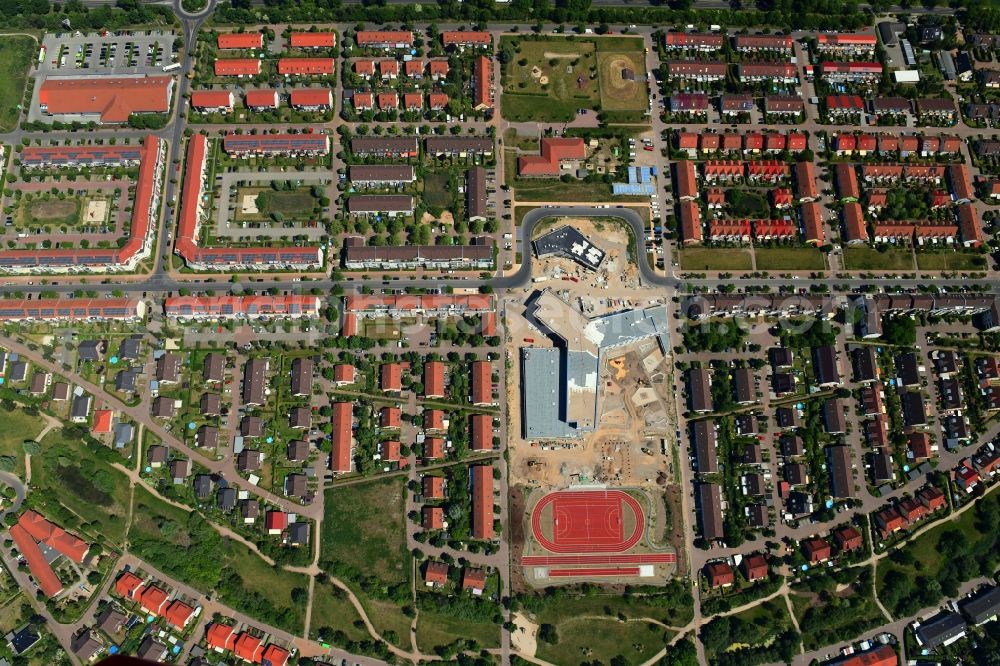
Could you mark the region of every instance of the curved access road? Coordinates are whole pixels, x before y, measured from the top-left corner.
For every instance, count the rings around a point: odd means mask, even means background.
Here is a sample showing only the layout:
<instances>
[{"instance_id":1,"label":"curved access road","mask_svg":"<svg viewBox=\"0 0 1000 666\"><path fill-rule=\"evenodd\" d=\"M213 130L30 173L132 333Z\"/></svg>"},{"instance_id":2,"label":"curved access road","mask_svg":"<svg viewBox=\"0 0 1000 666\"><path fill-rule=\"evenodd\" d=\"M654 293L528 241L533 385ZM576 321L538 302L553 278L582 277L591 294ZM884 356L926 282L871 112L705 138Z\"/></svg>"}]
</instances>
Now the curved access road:
<instances>
[{"instance_id":1,"label":"curved access road","mask_svg":"<svg viewBox=\"0 0 1000 666\"><path fill-rule=\"evenodd\" d=\"M645 254L639 244L640 240L644 238L647 230L641 217L634 210L627 208L611 208L572 206L550 207L533 209L526 214L520 227L520 242L522 262L518 271L510 275L494 278L488 282L495 288L504 289L520 287L528 283L531 277L532 254L530 250L531 239L535 226L542 221L550 217L587 218L614 218L629 227L632 232L632 242L635 246L638 268L642 281L650 285L671 287L675 287L680 283L676 278L656 273L642 258Z\"/></svg>"},{"instance_id":2,"label":"curved access road","mask_svg":"<svg viewBox=\"0 0 1000 666\"><path fill-rule=\"evenodd\" d=\"M20 508L26 496L26 489L22 480L17 476L8 472L0 472L0 483L10 486L15 490L15 497L12 504L5 510L0 512L0 519L9 512L16 513Z\"/></svg>"}]
</instances>

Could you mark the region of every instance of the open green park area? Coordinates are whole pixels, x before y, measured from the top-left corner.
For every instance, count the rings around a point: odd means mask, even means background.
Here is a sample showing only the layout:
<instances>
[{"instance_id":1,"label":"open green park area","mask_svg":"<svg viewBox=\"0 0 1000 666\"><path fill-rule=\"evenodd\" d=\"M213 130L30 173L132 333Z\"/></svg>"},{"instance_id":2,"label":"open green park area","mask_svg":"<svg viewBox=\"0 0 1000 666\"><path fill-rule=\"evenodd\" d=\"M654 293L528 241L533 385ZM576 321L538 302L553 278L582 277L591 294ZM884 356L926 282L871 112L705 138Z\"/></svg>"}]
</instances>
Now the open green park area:
<instances>
[{"instance_id":1,"label":"open green park area","mask_svg":"<svg viewBox=\"0 0 1000 666\"><path fill-rule=\"evenodd\" d=\"M919 270L937 271L984 270L988 267L987 255L974 252L958 250L942 250L938 251L917 251L916 256Z\"/></svg>"},{"instance_id":2,"label":"open green park area","mask_svg":"<svg viewBox=\"0 0 1000 666\"><path fill-rule=\"evenodd\" d=\"M24 442L28 440L34 440L43 428L43 423L37 415L30 414L19 408L1 412L4 426L0 431L0 470L10 471L23 478L25 467L24 459L25 455Z\"/></svg>"},{"instance_id":3,"label":"open green park area","mask_svg":"<svg viewBox=\"0 0 1000 666\"><path fill-rule=\"evenodd\" d=\"M249 187L240 189L237 194L235 221L258 221L278 215L293 219L308 217L318 210L318 201L310 187L299 187L292 189L275 189L267 187Z\"/></svg>"},{"instance_id":4,"label":"open green park area","mask_svg":"<svg viewBox=\"0 0 1000 666\"><path fill-rule=\"evenodd\" d=\"M757 270L766 271L824 270L826 266L824 255L818 249L811 247L791 247L755 247L754 252Z\"/></svg>"},{"instance_id":5,"label":"open green park area","mask_svg":"<svg viewBox=\"0 0 1000 666\"><path fill-rule=\"evenodd\" d=\"M85 201L82 197L72 196L59 197L46 192L41 194L33 193L24 194L13 206L13 223L16 228L28 228L46 226L74 226L82 220L82 213L85 209Z\"/></svg>"},{"instance_id":6,"label":"open green park area","mask_svg":"<svg viewBox=\"0 0 1000 666\"><path fill-rule=\"evenodd\" d=\"M320 565L324 570L348 584L359 597L376 630L382 635L388 630L393 631L402 645L408 645L410 618L403 614L401 607L411 602L412 557L406 548L405 531L405 477L394 477L326 490L324 519L322 525Z\"/></svg>"},{"instance_id":7,"label":"open green park area","mask_svg":"<svg viewBox=\"0 0 1000 666\"><path fill-rule=\"evenodd\" d=\"M501 38L500 49L505 64L503 79L502 114L507 120L518 121L536 120L541 121L566 122L575 118L579 109L645 113L648 103L644 49L642 39L625 37L575 36L508 36Z\"/></svg>"},{"instance_id":8,"label":"open green park area","mask_svg":"<svg viewBox=\"0 0 1000 666\"><path fill-rule=\"evenodd\" d=\"M0 131L10 131L15 128L20 112L19 108L24 98L28 72L31 63L37 53L36 41L31 37L20 35L1 35L0 40Z\"/></svg>"},{"instance_id":9,"label":"open green park area","mask_svg":"<svg viewBox=\"0 0 1000 666\"><path fill-rule=\"evenodd\" d=\"M894 617L907 617L925 608L935 606L944 597L957 597L960 583L983 575L992 576L1000 562L1000 494L995 492L977 500L975 504L956 517L949 518L913 539L878 563L876 588L880 601Z\"/></svg>"},{"instance_id":10,"label":"open green park area","mask_svg":"<svg viewBox=\"0 0 1000 666\"><path fill-rule=\"evenodd\" d=\"M751 190L729 189L726 193L726 201L734 217L761 219L770 217L770 207L764 194Z\"/></svg>"},{"instance_id":11,"label":"open green park area","mask_svg":"<svg viewBox=\"0 0 1000 666\"><path fill-rule=\"evenodd\" d=\"M585 585L578 588L548 588L544 594L527 594L516 597L512 610L529 614L539 627L538 657L554 663L580 663L590 661L607 663L620 655L627 663L642 663L657 653L674 634L670 627L681 627L689 622L693 613L693 600L686 586L677 580L662 587L627 588L625 593L607 593L597 586Z\"/></svg>"},{"instance_id":12,"label":"open green park area","mask_svg":"<svg viewBox=\"0 0 1000 666\"><path fill-rule=\"evenodd\" d=\"M844 267L849 270L869 270L910 271L914 270L912 251L907 248L899 248L887 247L875 248L864 246L850 246L843 249Z\"/></svg>"},{"instance_id":13,"label":"open green park area","mask_svg":"<svg viewBox=\"0 0 1000 666\"><path fill-rule=\"evenodd\" d=\"M737 248L690 247L679 250L679 263L682 270L689 271L728 271L751 270L753 265L750 250Z\"/></svg>"}]
</instances>

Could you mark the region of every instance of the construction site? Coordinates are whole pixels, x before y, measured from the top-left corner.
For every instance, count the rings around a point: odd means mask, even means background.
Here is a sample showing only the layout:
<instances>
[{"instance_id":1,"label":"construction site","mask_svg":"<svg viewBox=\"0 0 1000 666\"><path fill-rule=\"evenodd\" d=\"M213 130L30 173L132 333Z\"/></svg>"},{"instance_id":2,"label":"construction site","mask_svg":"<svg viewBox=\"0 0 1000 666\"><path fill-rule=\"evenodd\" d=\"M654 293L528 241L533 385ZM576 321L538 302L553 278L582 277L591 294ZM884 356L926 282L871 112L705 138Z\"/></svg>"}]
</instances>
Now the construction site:
<instances>
[{"instance_id":1,"label":"construction site","mask_svg":"<svg viewBox=\"0 0 1000 666\"><path fill-rule=\"evenodd\" d=\"M679 493L675 478L676 432L668 355L670 350L668 314L663 295L640 285L636 266L629 261L627 232L612 222L561 220L538 231L533 239L536 252L532 283L524 289L509 293L504 304L508 335L508 357L515 371L509 374L511 480L515 553L527 557L521 574L528 585L582 582L649 582L650 575L661 579L676 569L676 547L681 538ZM595 560L590 554L597 533L613 544ZM567 490L572 497L542 511L535 509L554 493L561 497ZM552 251L552 236L569 239L566 252ZM608 503L607 495L617 493L624 501ZM591 493L601 494L594 500L579 499ZM623 508L629 504L642 509L635 513ZM553 556L552 552L574 554Z\"/></svg>"}]
</instances>

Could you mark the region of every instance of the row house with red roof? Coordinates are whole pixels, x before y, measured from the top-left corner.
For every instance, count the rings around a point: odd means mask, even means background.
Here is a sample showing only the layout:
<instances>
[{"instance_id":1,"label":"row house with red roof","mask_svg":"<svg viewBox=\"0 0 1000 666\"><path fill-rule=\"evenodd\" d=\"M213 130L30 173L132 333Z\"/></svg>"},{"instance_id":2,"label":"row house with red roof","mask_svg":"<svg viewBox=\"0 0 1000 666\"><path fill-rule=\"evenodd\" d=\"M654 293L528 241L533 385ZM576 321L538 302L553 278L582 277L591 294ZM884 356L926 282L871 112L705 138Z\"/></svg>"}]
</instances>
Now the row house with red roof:
<instances>
[{"instance_id":1,"label":"row house with red roof","mask_svg":"<svg viewBox=\"0 0 1000 666\"><path fill-rule=\"evenodd\" d=\"M760 183L774 183L788 179L790 172L788 165L783 162L775 160L755 160L747 163L747 180L751 182Z\"/></svg>"},{"instance_id":2,"label":"row house with red roof","mask_svg":"<svg viewBox=\"0 0 1000 666\"><path fill-rule=\"evenodd\" d=\"M764 52L791 53L793 44L792 36L786 35L771 35L756 34L752 35L736 35L733 39L733 48L740 53L755 53Z\"/></svg>"},{"instance_id":3,"label":"row house with red roof","mask_svg":"<svg viewBox=\"0 0 1000 666\"><path fill-rule=\"evenodd\" d=\"M666 62L666 79L671 80L682 80L704 82L716 82L725 80L729 66L724 62L712 61L689 61L671 60Z\"/></svg>"},{"instance_id":4,"label":"row house with red roof","mask_svg":"<svg viewBox=\"0 0 1000 666\"><path fill-rule=\"evenodd\" d=\"M692 200L682 200L678 206L681 236L683 245L692 245L701 244L703 237L702 224L700 210L696 202Z\"/></svg>"},{"instance_id":5,"label":"row house with red roof","mask_svg":"<svg viewBox=\"0 0 1000 666\"><path fill-rule=\"evenodd\" d=\"M297 31L291 33L289 40L290 47L300 49L331 49L336 47L336 33L331 31L309 31L305 32Z\"/></svg>"},{"instance_id":6,"label":"row house with red roof","mask_svg":"<svg viewBox=\"0 0 1000 666\"><path fill-rule=\"evenodd\" d=\"M171 600L171 595L152 579L143 579L131 571L127 571L120 574L115 583L115 592L124 599L135 603L143 613L156 617L162 617L169 625L178 630L183 631L200 613L200 607L194 606L176 597Z\"/></svg>"},{"instance_id":7,"label":"row house with red roof","mask_svg":"<svg viewBox=\"0 0 1000 666\"><path fill-rule=\"evenodd\" d=\"M286 666L294 653L274 643L265 643L265 639L256 635L260 630L245 630L238 633L234 625L218 621L214 621L207 625L205 635L205 643L209 649L219 654L230 653L239 660L254 664L265 664L269 666Z\"/></svg>"},{"instance_id":8,"label":"row house with red roof","mask_svg":"<svg viewBox=\"0 0 1000 666\"><path fill-rule=\"evenodd\" d=\"M830 95L825 98L825 104L826 114L830 119L841 120L847 119L864 113L865 107L861 97L856 95Z\"/></svg>"},{"instance_id":9,"label":"row house with red roof","mask_svg":"<svg viewBox=\"0 0 1000 666\"><path fill-rule=\"evenodd\" d=\"M870 56L874 54L877 41L875 35L852 33L834 33L832 34L821 34L817 36L817 51L821 53L832 53L851 56L860 55Z\"/></svg>"},{"instance_id":10,"label":"row house with red roof","mask_svg":"<svg viewBox=\"0 0 1000 666\"><path fill-rule=\"evenodd\" d=\"M791 63L750 62L737 65L737 78L743 83L770 82L788 84L798 84L797 68Z\"/></svg>"},{"instance_id":11,"label":"row house with red roof","mask_svg":"<svg viewBox=\"0 0 1000 666\"><path fill-rule=\"evenodd\" d=\"M841 83L876 83L881 79L883 72L883 65L878 62L845 62L825 61L820 64L821 77L828 82Z\"/></svg>"},{"instance_id":12,"label":"row house with red roof","mask_svg":"<svg viewBox=\"0 0 1000 666\"><path fill-rule=\"evenodd\" d=\"M688 50L704 52L711 52L720 50L724 45L725 38L722 34L671 32L664 34L664 49L670 51L683 51Z\"/></svg>"},{"instance_id":13,"label":"row house with red roof","mask_svg":"<svg viewBox=\"0 0 1000 666\"><path fill-rule=\"evenodd\" d=\"M263 47L263 34L258 31L253 33L222 33L217 36L217 48L221 50L238 49L246 50L249 49L259 49Z\"/></svg>"},{"instance_id":14,"label":"row house with red roof","mask_svg":"<svg viewBox=\"0 0 1000 666\"><path fill-rule=\"evenodd\" d=\"M696 116L707 113L710 105L708 95L704 93L679 93L671 96L669 102L669 109L672 114L688 116Z\"/></svg>"},{"instance_id":15,"label":"row house with red roof","mask_svg":"<svg viewBox=\"0 0 1000 666\"><path fill-rule=\"evenodd\" d=\"M396 49L409 48L413 46L414 39L412 31L371 31L363 30L357 32L354 37L354 41L359 47L366 48Z\"/></svg>"},{"instance_id":16,"label":"row house with red roof","mask_svg":"<svg viewBox=\"0 0 1000 666\"><path fill-rule=\"evenodd\" d=\"M945 495L941 489L932 485L927 485L921 489L912 497L904 497L891 506L885 508L875 513L874 520L880 537L883 541L896 532L910 527L947 506Z\"/></svg>"}]
</instances>

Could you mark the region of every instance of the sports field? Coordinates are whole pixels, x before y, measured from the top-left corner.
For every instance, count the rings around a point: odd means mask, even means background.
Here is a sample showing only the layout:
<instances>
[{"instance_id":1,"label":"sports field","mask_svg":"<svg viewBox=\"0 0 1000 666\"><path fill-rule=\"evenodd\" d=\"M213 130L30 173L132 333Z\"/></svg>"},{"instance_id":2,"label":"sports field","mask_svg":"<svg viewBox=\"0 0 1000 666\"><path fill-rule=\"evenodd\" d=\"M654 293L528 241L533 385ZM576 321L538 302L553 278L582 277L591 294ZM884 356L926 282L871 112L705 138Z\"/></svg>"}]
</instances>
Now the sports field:
<instances>
[{"instance_id":1,"label":"sports field","mask_svg":"<svg viewBox=\"0 0 1000 666\"><path fill-rule=\"evenodd\" d=\"M620 553L628 550L637 544L643 536L644 520L643 510L636 499L621 491L562 491L548 494L537 503L532 512L532 532L535 539L543 548L554 553Z\"/></svg>"}]
</instances>

